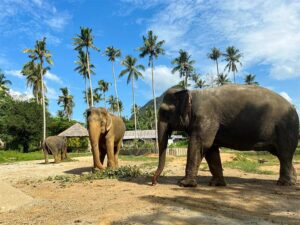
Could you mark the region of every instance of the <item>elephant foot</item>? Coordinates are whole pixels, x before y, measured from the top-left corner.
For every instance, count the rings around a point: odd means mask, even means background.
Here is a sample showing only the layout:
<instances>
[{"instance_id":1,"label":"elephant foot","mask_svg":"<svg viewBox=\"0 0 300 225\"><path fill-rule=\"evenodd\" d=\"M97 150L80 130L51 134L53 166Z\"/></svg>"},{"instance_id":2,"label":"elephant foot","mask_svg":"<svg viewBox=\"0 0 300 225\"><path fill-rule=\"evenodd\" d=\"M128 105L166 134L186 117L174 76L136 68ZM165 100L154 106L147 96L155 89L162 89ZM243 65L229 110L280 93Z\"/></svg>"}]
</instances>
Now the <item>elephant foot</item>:
<instances>
[{"instance_id":1,"label":"elephant foot","mask_svg":"<svg viewBox=\"0 0 300 225\"><path fill-rule=\"evenodd\" d=\"M188 178L184 177L186 178L181 179L178 183L179 186L184 187L195 187L197 186L197 182L195 178Z\"/></svg>"},{"instance_id":2,"label":"elephant foot","mask_svg":"<svg viewBox=\"0 0 300 225\"><path fill-rule=\"evenodd\" d=\"M284 179L280 179L277 181L277 185L282 186L292 186L296 184L296 179L289 179L291 180Z\"/></svg>"},{"instance_id":3,"label":"elephant foot","mask_svg":"<svg viewBox=\"0 0 300 225\"><path fill-rule=\"evenodd\" d=\"M222 178L217 178L213 177L209 183L209 186L226 186L226 183L224 179Z\"/></svg>"},{"instance_id":4,"label":"elephant foot","mask_svg":"<svg viewBox=\"0 0 300 225\"><path fill-rule=\"evenodd\" d=\"M49 164L49 161L45 161L45 164Z\"/></svg>"}]
</instances>

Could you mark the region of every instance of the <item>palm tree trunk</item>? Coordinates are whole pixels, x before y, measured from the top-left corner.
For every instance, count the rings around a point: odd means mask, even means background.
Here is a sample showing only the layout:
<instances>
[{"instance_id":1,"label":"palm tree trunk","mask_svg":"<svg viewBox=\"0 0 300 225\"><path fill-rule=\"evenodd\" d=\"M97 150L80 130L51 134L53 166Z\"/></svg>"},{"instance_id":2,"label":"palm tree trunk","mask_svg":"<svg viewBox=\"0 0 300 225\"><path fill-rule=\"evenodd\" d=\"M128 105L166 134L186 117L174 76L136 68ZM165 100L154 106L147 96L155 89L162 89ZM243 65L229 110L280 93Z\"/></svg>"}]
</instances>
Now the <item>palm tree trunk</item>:
<instances>
[{"instance_id":1,"label":"palm tree trunk","mask_svg":"<svg viewBox=\"0 0 300 225\"><path fill-rule=\"evenodd\" d=\"M89 102L88 94L87 87L86 77L84 77L85 83L85 91L86 101L88 105L88 107L90 107Z\"/></svg>"},{"instance_id":2,"label":"palm tree trunk","mask_svg":"<svg viewBox=\"0 0 300 225\"><path fill-rule=\"evenodd\" d=\"M106 109L106 99L105 92L103 92L104 96L104 106Z\"/></svg>"},{"instance_id":3,"label":"palm tree trunk","mask_svg":"<svg viewBox=\"0 0 300 225\"><path fill-rule=\"evenodd\" d=\"M155 133L156 145L156 149L158 149L158 139L157 132L158 134L157 130L158 132L157 125L157 115L156 104L155 89L154 79L154 75L153 72L154 74L153 60L151 60L151 64L152 80L152 90L153 94L154 106L155 122Z\"/></svg>"},{"instance_id":4,"label":"palm tree trunk","mask_svg":"<svg viewBox=\"0 0 300 225\"><path fill-rule=\"evenodd\" d=\"M217 76L219 76L219 71L218 64L218 60L216 58L216 62L217 72Z\"/></svg>"},{"instance_id":5,"label":"palm tree trunk","mask_svg":"<svg viewBox=\"0 0 300 225\"><path fill-rule=\"evenodd\" d=\"M235 76L235 72L233 70L234 80L234 85L236 83Z\"/></svg>"},{"instance_id":6,"label":"palm tree trunk","mask_svg":"<svg viewBox=\"0 0 300 225\"><path fill-rule=\"evenodd\" d=\"M184 86L185 84L185 89L187 89L188 83L187 85L188 80L187 82L188 75L186 71L185 76L185 82Z\"/></svg>"},{"instance_id":7,"label":"palm tree trunk","mask_svg":"<svg viewBox=\"0 0 300 225\"><path fill-rule=\"evenodd\" d=\"M121 117L119 103L119 101L117 89L117 85L115 75L114 65L114 61L112 61L112 69L114 81L114 85L115 93L117 101L118 116Z\"/></svg>"},{"instance_id":8,"label":"palm tree trunk","mask_svg":"<svg viewBox=\"0 0 300 225\"><path fill-rule=\"evenodd\" d=\"M46 137L46 117L45 100L44 92L43 75L43 59L40 58L41 67L40 68L41 83L42 99L43 115L43 140L42 144L45 141ZM44 154L45 160L46 158L46 153L42 150Z\"/></svg>"},{"instance_id":9,"label":"palm tree trunk","mask_svg":"<svg viewBox=\"0 0 300 225\"><path fill-rule=\"evenodd\" d=\"M134 89L134 78L132 75L132 88L133 102L134 115L135 123L135 140L137 137L137 121L135 108L135 104Z\"/></svg>"},{"instance_id":10,"label":"palm tree trunk","mask_svg":"<svg viewBox=\"0 0 300 225\"><path fill-rule=\"evenodd\" d=\"M91 106L89 107L93 107L94 106L93 101L93 94L92 87L91 76L90 69L90 65L89 61L90 61L88 48L86 48L87 56L87 62L88 72L90 87L90 92L91 102Z\"/></svg>"}]
</instances>

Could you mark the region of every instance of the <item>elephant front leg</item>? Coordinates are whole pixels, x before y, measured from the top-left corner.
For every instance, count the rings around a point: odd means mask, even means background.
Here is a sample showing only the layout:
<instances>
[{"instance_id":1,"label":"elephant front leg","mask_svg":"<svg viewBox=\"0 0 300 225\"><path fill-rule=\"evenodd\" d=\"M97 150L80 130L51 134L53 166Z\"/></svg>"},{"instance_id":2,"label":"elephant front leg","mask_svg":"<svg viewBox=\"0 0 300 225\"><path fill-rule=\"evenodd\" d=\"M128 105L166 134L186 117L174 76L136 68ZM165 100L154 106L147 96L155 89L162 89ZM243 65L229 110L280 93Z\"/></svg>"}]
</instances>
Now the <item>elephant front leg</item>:
<instances>
[{"instance_id":1,"label":"elephant front leg","mask_svg":"<svg viewBox=\"0 0 300 225\"><path fill-rule=\"evenodd\" d=\"M107 159L107 167L114 168L115 168L114 150L114 141L112 140L108 140L106 141Z\"/></svg>"},{"instance_id":2,"label":"elephant front leg","mask_svg":"<svg viewBox=\"0 0 300 225\"><path fill-rule=\"evenodd\" d=\"M209 183L210 186L226 186L226 183L223 176L223 170L221 162L219 147L218 146L214 146L210 148L205 155L205 158L208 164L209 168L210 171L213 177Z\"/></svg>"},{"instance_id":3,"label":"elephant front leg","mask_svg":"<svg viewBox=\"0 0 300 225\"><path fill-rule=\"evenodd\" d=\"M179 181L179 185L185 187L196 187L197 185L197 181L196 181L198 170L199 167L203 157L202 150L201 151L199 150L203 148L202 143L199 137L195 136L191 136L190 141L188 147L187 161L186 168L186 173L185 177L181 180Z\"/></svg>"}]
</instances>

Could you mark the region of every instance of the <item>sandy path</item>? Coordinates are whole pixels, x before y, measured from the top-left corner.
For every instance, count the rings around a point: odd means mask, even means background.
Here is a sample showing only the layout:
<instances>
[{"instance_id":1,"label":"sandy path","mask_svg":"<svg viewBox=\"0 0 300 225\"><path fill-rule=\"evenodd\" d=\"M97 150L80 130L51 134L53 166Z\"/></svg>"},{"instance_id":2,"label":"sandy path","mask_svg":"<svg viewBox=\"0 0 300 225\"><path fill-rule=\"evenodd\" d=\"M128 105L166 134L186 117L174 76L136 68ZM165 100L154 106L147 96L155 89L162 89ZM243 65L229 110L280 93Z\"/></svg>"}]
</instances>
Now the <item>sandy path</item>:
<instances>
[{"instance_id":1,"label":"sandy path","mask_svg":"<svg viewBox=\"0 0 300 225\"><path fill-rule=\"evenodd\" d=\"M62 185L48 181L43 181L46 177L61 174L77 174L91 170L91 157L80 157L78 161L58 164L45 165L38 161L25 162L0 166L0 179L10 182L24 193L33 198L32 202L17 209L6 212L0 213L0 224L141 224L268 224L272 223L279 224L299 224L300 218L300 183L292 187L281 187L274 185L278 175L267 175L247 174L238 170L224 169L228 187L211 187L207 186L210 176L209 171L200 171L199 184L197 188L181 188L176 185L177 180L184 174L185 158L176 158L166 166L167 176L160 179L159 185L152 187L148 178L141 178L130 180L99 180L91 182ZM121 161L121 165L131 165L140 163ZM223 160L231 158L230 154L222 154ZM297 164L298 175L300 168ZM41 183L36 181L43 178Z\"/></svg>"}]
</instances>

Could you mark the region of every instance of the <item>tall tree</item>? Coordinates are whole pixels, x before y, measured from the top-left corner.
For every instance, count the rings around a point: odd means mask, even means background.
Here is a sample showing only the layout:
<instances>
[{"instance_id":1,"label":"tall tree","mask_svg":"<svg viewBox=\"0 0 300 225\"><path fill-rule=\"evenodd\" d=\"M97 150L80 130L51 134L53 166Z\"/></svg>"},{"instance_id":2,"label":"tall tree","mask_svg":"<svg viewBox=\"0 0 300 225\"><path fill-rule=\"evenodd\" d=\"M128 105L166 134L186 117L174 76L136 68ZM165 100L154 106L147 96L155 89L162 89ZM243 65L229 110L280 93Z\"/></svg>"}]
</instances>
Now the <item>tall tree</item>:
<instances>
[{"instance_id":1,"label":"tall tree","mask_svg":"<svg viewBox=\"0 0 300 225\"><path fill-rule=\"evenodd\" d=\"M137 59L129 55L127 55L123 61L120 63L126 68L120 72L120 77L125 76L123 75L128 74L127 80L127 84L129 84L131 80L132 86L133 105L133 106L135 105L134 86L134 80L138 80L139 77L143 78L143 76L141 72L140 73L141 69L143 71L145 70L144 66L140 64L138 65L136 65ZM136 135L137 125L137 121L135 107L133 107L134 109L135 128L135 138L137 137Z\"/></svg>"},{"instance_id":2,"label":"tall tree","mask_svg":"<svg viewBox=\"0 0 300 225\"><path fill-rule=\"evenodd\" d=\"M87 84L86 80L87 80L89 76L89 72L91 74L95 74L94 70L95 66L94 65L90 63L89 66L89 71L88 69L87 58L87 54L81 49L79 49L77 58L78 60L74 63L77 65L79 65L75 68L75 72L76 71L83 76L85 83L85 95L86 93L85 99L86 99L90 98L87 96L90 91L88 93L87 88ZM90 102L92 101L88 100L90 101L86 101L89 107L90 107Z\"/></svg>"},{"instance_id":3,"label":"tall tree","mask_svg":"<svg viewBox=\"0 0 300 225\"><path fill-rule=\"evenodd\" d=\"M73 96L69 94L69 91L67 87L63 88L60 88L62 94L58 99L58 105L62 105L64 114L68 119L70 122L73 111L74 105Z\"/></svg>"},{"instance_id":4,"label":"tall tree","mask_svg":"<svg viewBox=\"0 0 300 225\"><path fill-rule=\"evenodd\" d=\"M255 78L256 76L251 74L247 74L249 75L246 75L244 80L245 84L250 85L259 85L259 84L256 80L255 82Z\"/></svg>"},{"instance_id":5,"label":"tall tree","mask_svg":"<svg viewBox=\"0 0 300 225\"><path fill-rule=\"evenodd\" d=\"M43 39L39 41L40 40L36 41L36 43L34 49L26 49L25 48L24 53L28 53L30 58L32 62L34 62L38 61L39 66L38 66L40 74L41 88L42 99L43 113L43 141L45 140L46 136L46 117L45 94L44 87L43 76L45 73L45 71L51 69L48 67L44 67L44 62L48 63L48 65L52 65L53 63L51 56L50 51L46 49L46 38L44 37Z\"/></svg>"},{"instance_id":6,"label":"tall tree","mask_svg":"<svg viewBox=\"0 0 300 225\"><path fill-rule=\"evenodd\" d=\"M119 101L119 100L117 88L117 84L116 80L114 64L116 59L117 58L121 57L121 50L113 47L114 46L111 46L106 48L105 53L108 58L108 60L112 62L112 71L114 82L115 96L117 100L118 103ZM119 104L117 104L118 112L118 116L121 116L120 112L120 108Z\"/></svg>"},{"instance_id":7,"label":"tall tree","mask_svg":"<svg viewBox=\"0 0 300 225\"><path fill-rule=\"evenodd\" d=\"M148 55L149 56L148 61L148 66L151 66L152 84L152 91L154 104L155 122L155 128L156 144L156 148L158 148L158 144L157 125L157 110L155 90L154 75L154 59L157 59L159 55L164 55L165 51L162 47L165 42L164 40L158 41L158 36L153 34L153 30L149 30L151 31L148 31L147 36L143 36L143 46L137 49L140 51L140 57L144 57Z\"/></svg>"},{"instance_id":8,"label":"tall tree","mask_svg":"<svg viewBox=\"0 0 300 225\"><path fill-rule=\"evenodd\" d=\"M73 38L74 42L73 45L75 46L75 50L79 51L83 49L85 49L86 56L86 60L88 77L90 85L90 91L91 105L89 106L93 107L93 93L90 68L90 57L89 48L91 48L97 51L101 51L94 45L93 41L94 37L92 35L92 29L84 27L80 27L80 34Z\"/></svg>"},{"instance_id":9,"label":"tall tree","mask_svg":"<svg viewBox=\"0 0 300 225\"><path fill-rule=\"evenodd\" d=\"M204 88L208 86L205 81L206 80L201 79L199 75L195 73L195 74L192 75L192 79L195 83L194 88L198 88L200 89Z\"/></svg>"},{"instance_id":10,"label":"tall tree","mask_svg":"<svg viewBox=\"0 0 300 225\"><path fill-rule=\"evenodd\" d=\"M7 85L11 85L11 81L6 79L6 76L5 75L1 70L0 68L0 91L2 91L6 94L8 93L9 87L8 89Z\"/></svg>"},{"instance_id":11,"label":"tall tree","mask_svg":"<svg viewBox=\"0 0 300 225\"><path fill-rule=\"evenodd\" d=\"M104 106L106 109L106 97L105 93L109 90L109 87L110 83L108 82L103 81L105 80L99 80L98 83L98 87L95 89L97 93L99 91L103 93L104 99ZM119 113L119 108L117 105L118 111ZM117 100L118 102L118 97Z\"/></svg>"},{"instance_id":12,"label":"tall tree","mask_svg":"<svg viewBox=\"0 0 300 225\"><path fill-rule=\"evenodd\" d=\"M225 58L224 60L228 63L227 64L225 67L225 71L227 68L228 72L232 72L234 76L234 83L236 83L236 81L235 76L238 71L237 66L237 64L243 65L242 64L240 60L242 56L242 55L238 49L233 46L229 46L231 47L227 47L226 52L223 54Z\"/></svg>"},{"instance_id":13,"label":"tall tree","mask_svg":"<svg viewBox=\"0 0 300 225\"><path fill-rule=\"evenodd\" d=\"M25 76L26 76L26 81L27 87L31 87L32 89L32 93L38 104L42 105L42 91L41 82L40 69L40 65L32 61L30 61L24 65L22 70L21 73L22 74ZM44 85L44 91L45 95L47 93L47 89L44 82L43 87ZM44 68L43 73L43 75L45 75L47 71L47 68ZM47 103L47 100L44 101Z\"/></svg>"},{"instance_id":14,"label":"tall tree","mask_svg":"<svg viewBox=\"0 0 300 225\"><path fill-rule=\"evenodd\" d=\"M180 77L183 77L184 79L184 88L187 88L188 86L188 78L190 78L194 69L193 64L196 62L193 60L191 60L191 55L188 54L188 52L181 49L180 48L179 55L179 56L172 61L172 64L176 66L172 69L172 73L179 72Z\"/></svg>"},{"instance_id":15,"label":"tall tree","mask_svg":"<svg viewBox=\"0 0 300 225\"><path fill-rule=\"evenodd\" d=\"M219 86L220 86L230 83L230 80L228 76L227 75L227 74L220 73L215 80L216 85Z\"/></svg>"},{"instance_id":16,"label":"tall tree","mask_svg":"<svg viewBox=\"0 0 300 225\"><path fill-rule=\"evenodd\" d=\"M215 61L217 70L217 76L219 75L218 60L221 55L221 53L219 49L214 47L215 48L212 48L210 53L208 54L208 58L212 59L211 60Z\"/></svg>"},{"instance_id":17,"label":"tall tree","mask_svg":"<svg viewBox=\"0 0 300 225\"><path fill-rule=\"evenodd\" d=\"M84 97L84 101L89 105L91 105L91 96L90 98L91 94L90 89L88 89L86 94L86 91L83 91ZM99 92L94 89L93 90L93 97L94 103L97 103L101 101L102 100L104 99L100 96L102 95L98 93Z\"/></svg>"},{"instance_id":18,"label":"tall tree","mask_svg":"<svg viewBox=\"0 0 300 225\"><path fill-rule=\"evenodd\" d=\"M109 111L113 113L114 114L116 112L118 112L118 108L117 104L118 106L117 98L112 95L110 95L107 101L110 107L109 106Z\"/></svg>"}]
</instances>

